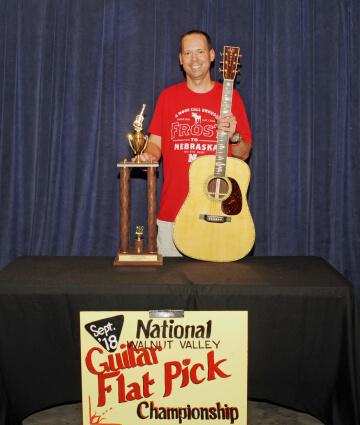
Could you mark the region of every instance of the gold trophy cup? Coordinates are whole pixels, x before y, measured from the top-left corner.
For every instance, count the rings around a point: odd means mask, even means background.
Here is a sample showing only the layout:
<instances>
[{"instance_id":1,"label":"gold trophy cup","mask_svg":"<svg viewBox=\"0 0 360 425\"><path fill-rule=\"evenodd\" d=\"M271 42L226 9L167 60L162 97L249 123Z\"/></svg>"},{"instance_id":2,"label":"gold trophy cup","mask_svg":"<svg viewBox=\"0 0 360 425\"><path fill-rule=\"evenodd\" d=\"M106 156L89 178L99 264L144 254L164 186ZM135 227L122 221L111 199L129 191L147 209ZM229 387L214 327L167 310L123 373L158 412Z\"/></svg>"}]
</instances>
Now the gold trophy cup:
<instances>
[{"instance_id":1,"label":"gold trophy cup","mask_svg":"<svg viewBox=\"0 0 360 425\"><path fill-rule=\"evenodd\" d=\"M144 116L143 116L146 104L143 104L141 112L136 117L133 123L134 132L128 135L128 142L135 155L131 161L125 159L116 165L120 170L120 239L119 250L113 264L116 266L147 265L162 265L163 261L162 256L157 253L156 235L156 169L160 165L156 162L144 163L140 161L140 156L146 148L149 136L142 134ZM147 247L144 246L144 226L140 225L136 226L134 246L130 247L130 176L132 168L139 168L146 171L147 179L148 239Z\"/></svg>"}]
</instances>

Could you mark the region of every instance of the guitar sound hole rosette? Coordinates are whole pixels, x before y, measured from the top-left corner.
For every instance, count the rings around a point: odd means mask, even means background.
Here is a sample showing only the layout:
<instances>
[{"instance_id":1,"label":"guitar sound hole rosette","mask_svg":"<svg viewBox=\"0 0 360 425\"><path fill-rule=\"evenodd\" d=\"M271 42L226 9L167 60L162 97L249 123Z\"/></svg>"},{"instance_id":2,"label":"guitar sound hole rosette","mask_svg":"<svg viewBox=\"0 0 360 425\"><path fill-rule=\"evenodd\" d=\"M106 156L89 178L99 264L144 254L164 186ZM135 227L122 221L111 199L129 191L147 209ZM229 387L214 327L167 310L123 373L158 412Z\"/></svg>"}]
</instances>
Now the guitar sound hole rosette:
<instances>
[{"instance_id":1,"label":"guitar sound hole rosette","mask_svg":"<svg viewBox=\"0 0 360 425\"><path fill-rule=\"evenodd\" d=\"M231 192L231 183L228 179L224 177L220 177L212 176L207 180L206 185L206 191L211 200L216 200L223 201L229 197Z\"/></svg>"}]
</instances>

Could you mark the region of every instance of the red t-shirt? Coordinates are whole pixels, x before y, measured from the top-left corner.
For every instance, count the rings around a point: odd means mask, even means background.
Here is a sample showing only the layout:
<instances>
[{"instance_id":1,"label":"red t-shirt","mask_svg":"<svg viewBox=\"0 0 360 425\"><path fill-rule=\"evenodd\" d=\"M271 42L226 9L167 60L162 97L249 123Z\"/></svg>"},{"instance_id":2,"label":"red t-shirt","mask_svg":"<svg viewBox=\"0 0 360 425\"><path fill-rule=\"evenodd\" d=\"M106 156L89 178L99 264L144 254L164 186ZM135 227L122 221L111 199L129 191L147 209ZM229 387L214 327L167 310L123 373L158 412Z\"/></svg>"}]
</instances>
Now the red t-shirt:
<instances>
[{"instance_id":1,"label":"red t-shirt","mask_svg":"<svg viewBox=\"0 0 360 425\"><path fill-rule=\"evenodd\" d=\"M190 163L199 155L212 155L216 153L217 139L216 118L220 113L222 90L222 84L216 82L213 88L208 93L196 93L190 90L185 82L171 86L160 94L149 129L150 133L161 137L161 145L163 160L163 167L164 181L162 189L158 219L173 222L188 193L188 175ZM237 121L237 130L245 140L252 142L251 132L243 102L238 92L233 90L232 111Z\"/></svg>"}]
</instances>

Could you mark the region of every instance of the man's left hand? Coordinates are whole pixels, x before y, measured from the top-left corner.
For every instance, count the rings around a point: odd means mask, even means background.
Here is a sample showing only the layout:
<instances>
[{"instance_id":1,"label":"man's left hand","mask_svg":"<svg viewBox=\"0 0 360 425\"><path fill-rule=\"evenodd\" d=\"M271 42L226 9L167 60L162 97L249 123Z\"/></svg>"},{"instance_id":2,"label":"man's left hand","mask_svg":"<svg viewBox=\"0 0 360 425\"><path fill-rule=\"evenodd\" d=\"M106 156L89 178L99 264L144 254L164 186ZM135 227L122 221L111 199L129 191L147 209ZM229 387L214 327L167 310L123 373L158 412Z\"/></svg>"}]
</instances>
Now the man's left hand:
<instances>
[{"instance_id":1,"label":"man's left hand","mask_svg":"<svg viewBox=\"0 0 360 425\"><path fill-rule=\"evenodd\" d=\"M229 138L231 139L236 131L236 127L237 123L235 116L231 113L230 113L221 117L217 116L217 126L218 130L222 130L228 133L229 134Z\"/></svg>"}]
</instances>

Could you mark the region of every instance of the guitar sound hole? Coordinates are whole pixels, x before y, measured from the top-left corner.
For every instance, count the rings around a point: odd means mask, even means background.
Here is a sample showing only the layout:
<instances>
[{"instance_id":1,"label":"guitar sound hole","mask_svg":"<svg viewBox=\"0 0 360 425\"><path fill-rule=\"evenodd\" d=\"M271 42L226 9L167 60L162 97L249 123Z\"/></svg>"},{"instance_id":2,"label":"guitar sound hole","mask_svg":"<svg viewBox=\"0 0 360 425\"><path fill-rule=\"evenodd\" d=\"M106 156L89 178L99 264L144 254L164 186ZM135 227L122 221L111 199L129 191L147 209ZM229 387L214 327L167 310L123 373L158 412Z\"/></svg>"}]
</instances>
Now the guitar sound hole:
<instances>
[{"instance_id":1,"label":"guitar sound hole","mask_svg":"<svg viewBox=\"0 0 360 425\"><path fill-rule=\"evenodd\" d=\"M209 181L207 188L209 196L217 200L221 200L225 199L228 195L229 190L229 186L227 181L221 178L217 178L215 177Z\"/></svg>"}]
</instances>

